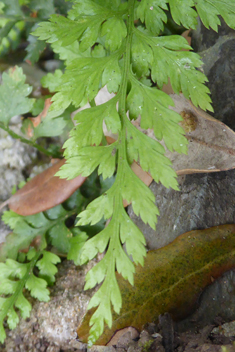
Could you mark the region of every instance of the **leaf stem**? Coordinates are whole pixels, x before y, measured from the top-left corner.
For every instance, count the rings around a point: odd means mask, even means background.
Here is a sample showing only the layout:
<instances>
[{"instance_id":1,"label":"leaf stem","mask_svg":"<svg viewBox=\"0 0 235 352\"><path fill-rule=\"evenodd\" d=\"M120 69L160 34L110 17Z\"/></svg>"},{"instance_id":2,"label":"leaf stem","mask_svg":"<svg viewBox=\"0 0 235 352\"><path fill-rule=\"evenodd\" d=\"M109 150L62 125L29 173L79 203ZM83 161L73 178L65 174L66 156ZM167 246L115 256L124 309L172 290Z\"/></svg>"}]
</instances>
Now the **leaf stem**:
<instances>
[{"instance_id":1,"label":"leaf stem","mask_svg":"<svg viewBox=\"0 0 235 352\"><path fill-rule=\"evenodd\" d=\"M122 172L123 174L123 163L125 163L127 158L126 153L126 122L127 118L126 113L126 99L128 80L130 65L131 44L133 32L134 25L134 10L135 0L130 0L129 9L127 16L127 30L126 49L124 53L123 62L124 62L123 67L123 71L122 82L120 88L120 92L121 92L120 96L119 105L119 112L121 119L122 127L121 136L119 140L120 144L117 176L123 177Z\"/></svg>"},{"instance_id":2,"label":"leaf stem","mask_svg":"<svg viewBox=\"0 0 235 352\"><path fill-rule=\"evenodd\" d=\"M9 135L15 139L20 140L20 141L29 145L35 148L46 155L53 158L58 158L62 159L62 153L55 152L51 152L46 149L38 144L19 135L9 128L5 126L1 121L0 124L0 128L1 128L6 131Z\"/></svg>"},{"instance_id":3,"label":"leaf stem","mask_svg":"<svg viewBox=\"0 0 235 352\"><path fill-rule=\"evenodd\" d=\"M18 16L10 15L2 14L4 15L0 15L0 20L1 18L6 19L8 19L12 21L20 22L21 21L27 22L31 22L35 23L40 21L38 20L40 19L26 16Z\"/></svg>"}]
</instances>

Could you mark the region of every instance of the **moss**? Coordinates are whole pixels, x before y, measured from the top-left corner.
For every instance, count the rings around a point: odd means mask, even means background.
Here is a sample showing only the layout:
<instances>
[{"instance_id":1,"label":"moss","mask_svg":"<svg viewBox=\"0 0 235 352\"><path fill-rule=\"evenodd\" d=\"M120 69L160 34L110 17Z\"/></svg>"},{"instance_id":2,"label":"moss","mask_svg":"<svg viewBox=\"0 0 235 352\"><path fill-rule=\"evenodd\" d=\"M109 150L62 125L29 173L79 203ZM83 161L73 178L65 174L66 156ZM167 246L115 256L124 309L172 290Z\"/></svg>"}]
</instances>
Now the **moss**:
<instances>
[{"instance_id":1,"label":"moss","mask_svg":"<svg viewBox=\"0 0 235 352\"><path fill-rule=\"evenodd\" d=\"M144 343L142 348L142 352L148 352L150 347L151 347L151 346L153 342L153 340L150 340Z\"/></svg>"}]
</instances>

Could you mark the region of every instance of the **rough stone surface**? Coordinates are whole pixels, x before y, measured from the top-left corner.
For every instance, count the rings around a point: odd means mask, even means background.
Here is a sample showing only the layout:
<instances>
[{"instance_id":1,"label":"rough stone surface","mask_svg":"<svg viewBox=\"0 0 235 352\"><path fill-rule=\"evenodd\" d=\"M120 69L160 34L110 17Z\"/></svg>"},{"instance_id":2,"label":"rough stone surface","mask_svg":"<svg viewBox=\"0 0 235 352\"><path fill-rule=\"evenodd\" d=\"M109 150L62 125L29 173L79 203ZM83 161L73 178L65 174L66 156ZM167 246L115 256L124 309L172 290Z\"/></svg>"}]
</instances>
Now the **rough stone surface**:
<instances>
[{"instance_id":1,"label":"rough stone surface","mask_svg":"<svg viewBox=\"0 0 235 352\"><path fill-rule=\"evenodd\" d=\"M208 30L202 23L200 19L198 19L198 25L196 30L192 31L192 46L196 52L201 52L211 47L215 44L216 44L217 40L225 36L230 35L234 35L234 30L227 26L224 20L221 17L221 26L218 27L218 32L214 31L210 29Z\"/></svg>"},{"instance_id":2,"label":"rough stone surface","mask_svg":"<svg viewBox=\"0 0 235 352\"><path fill-rule=\"evenodd\" d=\"M235 321L231 321L230 323L226 323L214 328L212 331L212 333L217 334L221 334L227 337L234 336L235 336Z\"/></svg>"},{"instance_id":3,"label":"rough stone surface","mask_svg":"<svg viewBox=\"0 0 235 352\"><path fill-rule=\"evenodd\" d=\"M7 199L11 195L12 187L16 185L21 181L25 180L24 173L27 166L31 164L36 157L36 152L34 148L29 146L22 143L18 140L15 140L10 136L4 130L0 130L0 200L2 201ZM14 126L10 128L19 132L19 127L14 128Z\"/></svg>"},{"instance_id":4,"label":"rough stone surface","mask_svg":"<svg viewBox=\"0 0 235 352\"><path fill-rule=\"evenodd\" d=\"M235 223L235 214L234 210L235 200L235 170L217 173L188 175L179 177L180 191L169 190L153 182L150 187L156 197L156 203L159 208L160 214L155 231L141 221L133 212L132 207L128 210L131 217L144 234L149 249L155 249L166 245L182 234L190 230L201 229L224 224ZM204 64L203 69L209 80L208 85L211 91L211 95L215 112L214 116L235 130L235 31L228 28L224 22L218 33L209 31L199 23L198 29L192 33L192 47L201 54ZM194 314L179 324L177 328L182 329L202 327L213 322L219 315L223 321L235 320L235 301L234 297L235 283L235 271L229 271L207 288L200 298L199 308Z\"/></svg>"},{"instance_id":5,"label":"rough stone surface","mask_svg":"<svg viewBox=\"0 0 235 352\"><path fill-rule=\"evenodd\" d=\"M203 69L209 80L208 84L207 84L211 92L214 111L214 117L220 120L233 129L235 129L235 102L234 98L235 94L235 31L231 29L222 21L222 25L219 29L218 33L206 29L199 21L199 25L196 31L193 31L192 38L192 46L202 57L203 63L204 61Z\"/></svg>"},{"instance_id":6,"label":"rough stone surface","mask_svg":"<svg viewBox=\"0 0 235 352\"><path fill-rule=\"evenodd\" d=\"M4 201L10 197L13 186L18 185L21 181L25 181L25 171L28 166L32 164L33 161L36 157L36 149L28 145L22 143L18 140L14 140L8 133L0 129L0 203ZM11 230L2 222L0 216L0 243L3 242L6 236ZM12 121L16 123L10 126L12 130L16 133L20 133L21 122L16 118ZM2 215L1 211L0 215Z\"/></svg>"},{"instance_id":7,"label":"rough stone surface","mask_svg":"<svg viewBox=\"0 0 235 352\"><path fill-rule=\"evenodd\" d=\"M178 331L185 331L189 329L197 330L209 324L216 324L218 319L223 322L228 321L235 320L235 294L234 296L235 288L235 271L231 270L222 275L219 279L215 280L211 285L206 288L199 299L198 304L198 309L191 315L185 319L177 323L176 327Z\"/></svg>"},{"instance_id":8,"label":"rough stone surface","mask_svg":"<svg viewBox=\"0 0 235 352\"><path fill-rule=\"evenodd\" d=\"M171 189L167 189L160 185L153 182L150 187L156 197L156 203L159 209L160 213L156 227L156 230L154 230L142 222L140 218L135 215L132 208L130 206L129 213L131 217L137 225L143 232L147 242L148 249L156 249L164 246L171 242L177 237L185 232L197 229L202 229L223 224L235 223L235 214L234 210L235 200L235 170L229 171L216 173L187 175L179 177L180 191L175 191Z\"/></svg>"}]
</instances>

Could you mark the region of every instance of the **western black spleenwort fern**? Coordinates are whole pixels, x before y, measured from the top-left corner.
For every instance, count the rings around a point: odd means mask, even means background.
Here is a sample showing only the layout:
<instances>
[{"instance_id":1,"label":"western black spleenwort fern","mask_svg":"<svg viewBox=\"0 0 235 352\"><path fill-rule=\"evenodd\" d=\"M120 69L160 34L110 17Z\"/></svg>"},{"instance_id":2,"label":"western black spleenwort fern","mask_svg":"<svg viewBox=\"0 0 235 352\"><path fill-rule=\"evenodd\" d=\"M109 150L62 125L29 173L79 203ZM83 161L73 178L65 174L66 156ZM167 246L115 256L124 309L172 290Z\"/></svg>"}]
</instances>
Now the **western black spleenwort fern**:
<instances>
[{"instance_id":1,"label":"western black spleenwort fern","mask_svg":"<svg viewBox=\"0 0 235 352\"><path fill-rule=\"evenodd\" d=\"M187 143L182 128L177 124L181 119L179 115L169 109L169 105L173 105L171 98L161 91L162 86L170 78L173 89L176 93L181 92L196 105L212 111L208 89L204 84L207 80L204 74L197 69L202 65L200 58L196 53L181 51L181 49L191 49L184 38L178 36L158 37L166 18L166 11L169 6L173 19L184 26L195 28L197 11L205 25L216 29L219 22L217 14L221 14L229 25L234 25L235 5L230 1L186 1L130 0L126 2L114 1L84 1L76 0L67 18L52 16L49 22L41 24L34 34L38 37L51 43L59 42L62 48L79 42L79 52L91 50L86 57L78 57L68 64L53 99L52 110L65 109L70 103L78 107L95 98L100 88L106 84L110 93L116 93L115 97L103 105L82 111L76 117L78 124L65 144L65 156L68 162L62 168L58 175L65 178L72 178L80 174L87 176L95 169L106 178L117 172L115 182L109 190L90 204L87 209L79 214L77 225L94 224L103 217L111 220L106 228L84 245L81 258L84 263L106 250L104 258L87 274L85 289L91 288L102 282L102 285L90 301L88 308L98 307L90 321L91 325L89 343L93 344L102 333L105 321L111 328L112 322L111 306L118 313L121 307L121 297L115 275L115 269L133 285L135 268L128 255L132 256L135 263L144 263L145 249L145 240L138 228L131 222L123 207L123 199L132 202L134 212L153 228L157 220L158 211L153 194L138 178L130 168L131 161L136 160L144 170L150 172L156 182L161 182L167 187L177 188L176 173L171 169L169 160L164 155L164 148L157 142L145 136L131 124L131 119L141 115L141 128L153 128L155 135L159 141L163 139L167 148L182 153L187 153ZM111 145L101 145L103 120L113 133L118 133L118 140ZM157 87L146 85L143 77L150 77ZM121 247L126 243L127 255ZM92 51L94 45L102 50Z\"/></svg>"},{"instance_id":2,"label":"western black spleenwort fern","mask_svg":"<svg viewBox=\"0 0 235 352\"><path fill-rule=\"evenodd\" d=\"M129 218L123 206L123 199L132 202L134 212L154 229L157 219L158 211L153 194L133 172L130 166L134 160L158 182L177 190L176 174L171 167L171 162L164 156L165 150L161 144L145 135L132 124L131 120L141 116L140 126L144 129L152 128L157 139L164 141L166 148L181 153L187 153L187 143L183 129L179 126L180 116L168 107L174 105L172 99L160 89L170 79L173 90L177 93L181 92L197 106L212 111L208 88L203 84L208 80L198 68L203 64L197 54L181 49L191 49L184 38L176 35L160 36L167 18L166 12L170 11L174 21L188 28L195 28L197 23L196 16L200 16L205 26L217 30L220 21L218 15L222 16L229 26L235 27L235 7L234 0L132 0L126 1L114 0L74 0L72 8L66 17L53 14L48 22L42 22L33 34L41 40L47 41L65 62L66 68L64 73L58 71L44 80L44 86L52 87L56 92L52 99L51 113L58 116L72 104L75 110L89 102L92 107L78 113L75 117L77 124L64 146L66 163L58 173L59 177L71 179L79 175L88 176L96 169L104 179L116 174L115 182L107 191L89 204L85 210L79 213L77 225L97 224L101 219L110 220L107 227L86 242L82 248L78 263L82 264L92 259L99 253L106 251L102 260L87 273L85 289L92 288L96 285L102 283L90 302L88 308L97 307L90 321L89 345L93 344L103 332L104 324L112 325L112 309L119 314L122 301L115 274L115 269L133 285L135 266L128 256L132 256L134 263L144 265L145 247L145 240L142 233ZM110 93L115 93L114 97L102 105L94 106L94 99L101 87L106 85ZM118 135L117 141L110 145L104 144L103 121L109 130ZM125 243L127 254L122 248Z\"/></svg>"}]
</instances>

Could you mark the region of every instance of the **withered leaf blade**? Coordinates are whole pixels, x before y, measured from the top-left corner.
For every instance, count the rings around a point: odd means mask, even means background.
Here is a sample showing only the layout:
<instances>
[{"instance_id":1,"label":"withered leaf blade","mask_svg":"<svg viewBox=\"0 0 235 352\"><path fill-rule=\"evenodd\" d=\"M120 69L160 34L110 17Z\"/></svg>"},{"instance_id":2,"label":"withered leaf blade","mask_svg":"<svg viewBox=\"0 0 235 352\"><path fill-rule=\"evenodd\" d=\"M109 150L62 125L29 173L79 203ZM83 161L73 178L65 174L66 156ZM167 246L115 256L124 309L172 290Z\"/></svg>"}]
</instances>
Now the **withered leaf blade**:
<instances>
[{"instance_id":1,"label":"withered leaf blade","mask_svg":"<svg viewBox=\"0 0 235 352\"><path fill-rule=\"evenodd\" d=\"M107 343L116 331L125 327L131 326L141 331L145 323L157 320L159 315L166 312L170 313L175 320L183 318L190 314L195 307L198 298L203 289L212 282L211 277L216 278L226 271L235 266L235 224L230 225L222 225L203 230L197 230L188 232L180 236L168 245L160 249L149 251L143 267L137 265L134 280L134 286L132 286L117 273L118 284L121 290L123 302L123 306L119 315L113 313L113 325L111 330L106 326L103 334L96 343L102 345ZM88 311L78 329L78 336L81 341L86 342L89 334L89 320L95 309Z\"/></svg>"},{"instance_id":2,"label":"withered leaf blade","mask_svg":"<svg viewBox=\"0 0 235 352\"><path fill-rule=\"evenodd\" d=\"M182 126L185 128L186 136L189 142L188 149L188 155L173 153L167 151L165 155L171 159L173 166L178 175L197 173L223 171L235 168L235 133L230 128L220 121L215 119L201 109L197 108L181 95L174 94L170 96L172 97L176 106L172 109L180 114L184 119Z\"/></svg>"},{"instance_id":3,"label":"withered leaf blade","mask_svg":"<svg viewBox=\"0 0 235 352\"><path fill-rule=\"evenodd\" d=\"M73 194L75 190L79 188L83 184L87 177L78 176L71 180L61 179L55 175L55 174L65 162L65 160L60 160L40 174L36 176L28 182L27 181L26 185L19 190L6 202L4 204L8 204L9 208L13 211L20 215L25 216L32 215L49 209L63 202Z\"/></svg>"}]
</instances>

